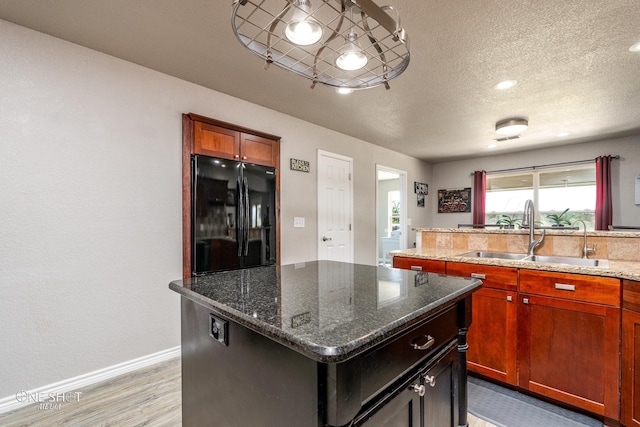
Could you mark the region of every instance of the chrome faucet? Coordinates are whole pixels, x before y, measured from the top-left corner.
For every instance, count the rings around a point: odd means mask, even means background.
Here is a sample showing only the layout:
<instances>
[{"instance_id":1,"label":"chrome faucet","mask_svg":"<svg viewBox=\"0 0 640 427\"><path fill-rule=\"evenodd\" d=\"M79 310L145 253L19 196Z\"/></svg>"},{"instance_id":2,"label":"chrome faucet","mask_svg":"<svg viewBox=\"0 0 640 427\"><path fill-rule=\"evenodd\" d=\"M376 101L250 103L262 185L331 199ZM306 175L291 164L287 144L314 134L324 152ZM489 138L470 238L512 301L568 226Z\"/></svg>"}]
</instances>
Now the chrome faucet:
<instances>
[{"instance_id":1,"label":"chrome faucet","mask_svg":"<svg viewBox=\"0 0 640 427\"><path fill-rule=\"evenodd\" d=\"M581 222L583 226L584 234L584 238L582 252L582 258L588 258L588 254L597 252L596 251L596 244L594 243L591 249L587 245L587 236L586 225L584 221L582 220L576 220L573 222Z\"/></svg>"},{"instance_id":2,"label":"chrome faucet","mask_svg":"<svg viewBox=\"0 0 640 427\"><path fill-rule=\"evenodd\" d=\"M545 235L545 230L542 230L542 234L539 240L535 240L534 230L535 228L535 207L533 201L529 199L525 204L523 218L522 223L522 227L529 226L529 235L528 256L534 255L535 249L543 242Z\"/></svg>"}]
</instances>

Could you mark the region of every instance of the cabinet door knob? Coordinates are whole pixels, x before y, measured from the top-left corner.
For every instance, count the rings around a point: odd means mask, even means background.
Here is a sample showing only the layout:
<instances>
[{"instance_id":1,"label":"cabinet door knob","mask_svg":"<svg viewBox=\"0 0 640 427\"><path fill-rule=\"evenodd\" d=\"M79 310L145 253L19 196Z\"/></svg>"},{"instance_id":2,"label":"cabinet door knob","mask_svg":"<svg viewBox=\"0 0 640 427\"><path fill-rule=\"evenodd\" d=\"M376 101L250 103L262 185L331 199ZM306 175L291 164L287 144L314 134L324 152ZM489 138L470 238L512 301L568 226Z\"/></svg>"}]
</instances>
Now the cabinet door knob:
<instances>
[{"instance_id":1,"label":"cabinet door knob","mask_svg":"<svg viewBox=\"0 0 640 427\"><path fill-rule=\"evenodd\" d=\"M523 303L525 304L529 304L529 299L527 298L523 298Z\"/></svg>"},{"instance_id":2,"label":"cabinet door knob","mask_svg":"<svg viewBox=\"0 0 640 427\"><path fill-rule=\"evenodd\" d=\"M246 160L247 158L247 156L243 156L243 160Z\"/></svg>"},{"instance_id":3,"label":"cabinet door knob","mask_svg":"<svg viewBox=\"0 0 640 427\"><path fill-rule=\"evenodd\" d=\"M426 384L432 387L435 387L436 383L436 379L435 375L426 375L425 373L424 377L425 383Z\"/></svg>"},{"instance_id":4,"label":"cabinet door knob","mask_svg":"<svg viewBox=\"0 0 640 427\"><path fill-rule=\"evenodd\" d=\"M235 158L239 158L240 157L237 153L234 157Z\"/></svg>"},{"instance_id":5,"label":"cabinet door knob","mask_svg":"<svg viewBox=\"0 0 640 427\"><path fill-rule=\"evenodd\" d=\"M422 397L425 395L426 391L426 387L423 385L418 385L414 384L410 386L410 389L414 391L416 393L421 397Z\"/></svg>"},{"instance_id":6,"label":"cabinet door knob","mask_svg":"<svg viewBox=\"0 0 640 427\"><path fill-rule=\"evenodd\" d=\"M510 295L507 296L507 301L510 302L514 301L513 300L513 297Z\"/></svg>"},{"instance_id":7,"label":"cabinet door knob","mask_svg":"<svg viewBox=\"0 0 640 427\"><path fill-rule=\"evenodd\" d=\"M435 342L435 340L432 336L428 335L422 335L411 340L410 345L413 349L418 350L426 350L433 346ZM421 343L419 342L424 340L425 338L426 340L427 341Z\"/></svg>"}]
</instances>

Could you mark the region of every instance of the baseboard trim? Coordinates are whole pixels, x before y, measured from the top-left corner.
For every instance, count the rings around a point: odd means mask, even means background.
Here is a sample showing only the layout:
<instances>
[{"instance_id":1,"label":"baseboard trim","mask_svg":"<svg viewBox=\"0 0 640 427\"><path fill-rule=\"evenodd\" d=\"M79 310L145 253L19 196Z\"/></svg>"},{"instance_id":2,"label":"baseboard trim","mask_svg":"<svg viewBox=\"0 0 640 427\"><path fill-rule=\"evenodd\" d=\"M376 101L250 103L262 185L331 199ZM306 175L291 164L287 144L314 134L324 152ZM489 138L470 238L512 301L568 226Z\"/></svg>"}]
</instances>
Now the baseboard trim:
<instances>
[{"instance_id":1,"label":"baseboard trim","mask_svg":"<svg viewBox=\"0 0 640 427\"><path fill-rule=\"evenodd\" d=\"M25 392L30 396L40 395L49 396L51 392L56 395L60 393L75 392L84 387L98 383L118 376L123 374L147 367L180 356L182 347L178 346L105 368L28 391ZM0 399L0 414L13 411L20 408L34 403L33 399L23 399L22 403L17 397L17 393L24 393L23 391L19 391L14 395Z\"/></svg>"}]
</instances>

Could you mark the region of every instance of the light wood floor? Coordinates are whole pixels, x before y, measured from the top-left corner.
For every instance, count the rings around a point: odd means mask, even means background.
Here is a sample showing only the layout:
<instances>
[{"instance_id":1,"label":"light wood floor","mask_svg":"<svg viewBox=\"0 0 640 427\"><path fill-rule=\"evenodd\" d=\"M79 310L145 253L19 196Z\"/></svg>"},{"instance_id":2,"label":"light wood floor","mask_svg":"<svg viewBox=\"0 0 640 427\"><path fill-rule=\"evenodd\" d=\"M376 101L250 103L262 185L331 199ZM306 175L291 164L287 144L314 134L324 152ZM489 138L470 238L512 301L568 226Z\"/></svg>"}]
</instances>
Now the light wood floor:
<instances>
[{"instance_id":1,"label":"light wood floor","mask_svg":"<svg viewBox=\"0 0 640 427\"><path fill-rule=\"evenodd\" d=\"M75 402L62 403L60 409L42 409L36 404L5 414L0 414L0 426L5 427L31 426L38 427L133 427L141 426L176 427L181 426L181 405L180 358L171 360L112 379L77 391L81 392L79 400ZM491 424L469 415L469 427L496 427Z\"/></svg>"}]
</instances>

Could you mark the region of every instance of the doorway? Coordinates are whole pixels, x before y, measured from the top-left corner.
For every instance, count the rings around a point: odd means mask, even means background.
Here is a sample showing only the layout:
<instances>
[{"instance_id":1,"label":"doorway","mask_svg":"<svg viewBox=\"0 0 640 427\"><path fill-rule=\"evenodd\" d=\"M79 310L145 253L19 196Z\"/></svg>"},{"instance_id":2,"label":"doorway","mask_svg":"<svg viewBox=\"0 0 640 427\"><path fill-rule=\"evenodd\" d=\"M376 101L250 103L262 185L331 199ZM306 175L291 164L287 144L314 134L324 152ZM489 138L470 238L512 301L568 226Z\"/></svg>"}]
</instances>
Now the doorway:
<instances>
[{"instance_id":1,"label":"doorway","mask_svg":"<svg viewBox=\"0 0 640 427\"><path fill-rule=\"evenodd\" d=\"M354 249L352 225L353 217L353 203L352 196L353 192L352 177L353 159L326 151L318 150L318 259L347 262L353 262L353 255Z\"/></svg>"},{"instance_id":2,"label":"doorway","mask_svg":"<svg viewBox=\"0 0 640 427\"><path fill-rule=\"evenodd\" d=\"M407 172L380 165L376 165L376 220L378 265L390 267L393 259L389 256L389 251L406 249L406 229L407 219L406 190Z\"/></svg>"}]
</instances>

